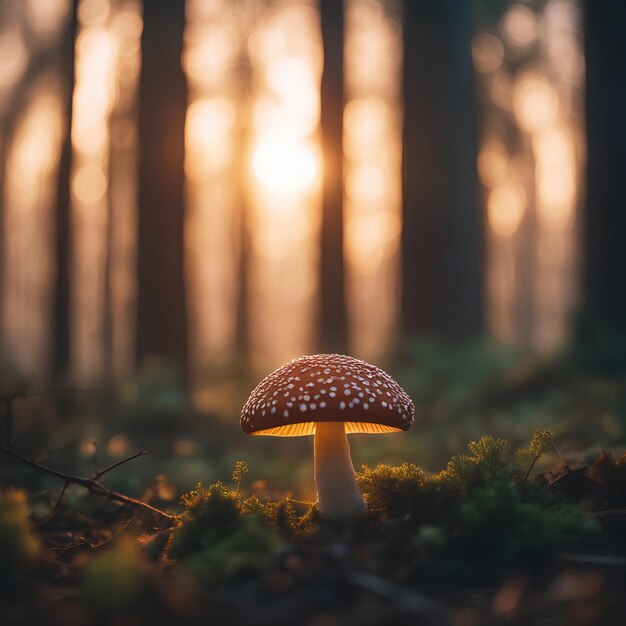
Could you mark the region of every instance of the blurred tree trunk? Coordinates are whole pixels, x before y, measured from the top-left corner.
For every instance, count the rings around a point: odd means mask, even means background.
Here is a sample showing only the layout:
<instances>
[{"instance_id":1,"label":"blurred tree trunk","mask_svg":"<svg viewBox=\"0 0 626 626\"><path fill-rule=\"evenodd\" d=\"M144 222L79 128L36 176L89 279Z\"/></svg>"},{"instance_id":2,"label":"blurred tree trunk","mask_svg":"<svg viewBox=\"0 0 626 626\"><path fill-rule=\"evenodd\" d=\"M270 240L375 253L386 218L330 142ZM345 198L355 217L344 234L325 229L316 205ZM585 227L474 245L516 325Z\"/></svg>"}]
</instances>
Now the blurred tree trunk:
<instances>
[{"instance_id":1,"label":"blurred tree trunk","mask_svg":"<svg viewBox=\"0 0 626 626\"><path fill-rule=\"evenodd\" d=\"M411 334L433 332L456 336L469 336L482 331L482 217L479 209L476 167L475 112L473 93L474 76L471 55L472 17L471 4L447 0L424 2L404 0L404 140L403 187L404 197L403 220L403 293L402 314L404 330Z\"/></svg>"},{"instance_id":2,"label":"blurred tree trunk","mask_svg":"<svg viewBox=\"0 0 626 626\"><path fill-rule=\"evenodd\" d=\"M321 298L320 321L322 344L325 350L337 352L345 351L346 341L346 316L344 288L343 237L343 153L342 144L344 95L343 65L344 21L342 0L320 0L320 12L323 43L324 65L321 86L321 129L324 154L323 210L321 240Z\"/></svg>"},{"instance_id":3,"label":"blurred tree trunk","mask_svg":"<svg viewBox=\"0 0 626 626\"><path fill-rule=\"evenodd\" d=\"M252 128L249 122L253 115L253 100L251 92L253 77L251 62L247 50L241 52L237 69L238 87L237 91L238 107L238 119L233 152L236 156L237 187L235 191L237 195L237 229L239 233L239 251L238 294L237 305L236 354L244 367L248 365L248 361L244 356L248 354L250 345L249 328L249 296L248 292L249 282L249 264L251 244L249 229L249 219L246 194L248 171L246 161L247 152L252 141ZM245 31L248 37L253 29Z\"/></svg>"},{"instance_id":4,"label":"blurred tree trunk","mask_svg":"<svg viewBox=\"0 0 626 626\"><path fill-rule=\"evenodd\" d=\"M69 367L70 351L70 247L71 243L70 194L70 180L72 149L71 135L73 108L73 95L75 79L75 42L77 31L77 10L78 0L73 0L69 20L61 47L61 75L65 82L66 103L65 134L59 163L55 220L56 273L54 291L52 363L53 375L61 377L67 373Z\"/></svg>"},{"instance_id":5,"label":"blurred tree trunk","mask_svg":"<svg viewBox=\"0 0 626 626\"><path fill-rule=\"evenodd\" d=\"M183 0L153 0L144 3L144 28L142 38L142 67L139 102L139 180L137 356L138 363L147 355L155 355L165 359L185 374L187 363L187 327L185 299L184 252L184 128L186 108L186 83L181 63L185 17Z\"/></svg>"},{"instance_id":6,"label":"blurred tree trunk","mask_svg":"<svg viewBox=\"0 0 626 626\"><path fill-rule=\"evenodd\" d=\"M615 327L626 328L626 290L622 287L626 269L626 247L624 240L626 229L626 97L626 81L623 76L626 65L626 39L623 32L626 21L626 4L621 0L608 0L604 2L586 0L584 4L586 69L587 75L586 101L587 149L587 199L586 203L584 253L585 257L584 294L585 309L593 321Z\"/></svg>"}]
</instances>

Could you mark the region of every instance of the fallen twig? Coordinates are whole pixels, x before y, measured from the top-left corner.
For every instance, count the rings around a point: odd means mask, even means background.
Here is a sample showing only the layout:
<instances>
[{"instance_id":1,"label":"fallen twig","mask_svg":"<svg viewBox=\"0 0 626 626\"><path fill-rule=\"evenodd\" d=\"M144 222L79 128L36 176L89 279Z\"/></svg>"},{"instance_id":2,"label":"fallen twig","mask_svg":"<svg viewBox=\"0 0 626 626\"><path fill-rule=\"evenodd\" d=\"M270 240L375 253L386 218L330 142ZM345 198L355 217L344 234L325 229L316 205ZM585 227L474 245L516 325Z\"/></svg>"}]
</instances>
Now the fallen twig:
<instances>
[{"instance_id":1,"label":"fallen twig","mask_svg":"<svg viewBox=\"0 0 626 626\"><path fill-rule=\"evenodd\" d=\"M429 622L437 624L448 623L450 617L446 608L434 600L413 590L400 587L385 579L370 573L362 572L353 572L348 577L349 581L356 587L379 596L410 612L421 616Z\"/></svg>"},{"instance_id":2,"label":"fallen twig","mask_svg":"<svg viewBox=\"0 0 626 626\"><path fill-rule=\"evenodd\" d=\"M68 485L75 484L83 487L92 494L99 495L112 501L150 511L172 522L177 518L171 515L142 501L109 489L97 480L104 474L128 461L148 453L144 451L138 452L97 472L91 478L71 475L52 469L22 455L14 450L0 445L0 452L13 457L37 470L60 479L65 483L54 510L58 510L63 496Z\"/></svg>"},{"instance_id":3,"label":"fallen twig","mask_svg":"<svg viewBox=\"0 0 626 626\"><path fill-rule=\"evenodd\" d=\"M569 553L563 553L559 555L560 560L570 563L575 563L587 565L610 566L622 567L626 566L626 558L618 556L603 554L570 553Z\"/></svg>"},{"instance_id":4,"label":"fallen twig","mask_svg":"<svg viewBox=\"0 0 626 626\"><path fill-rule=\"evenodd\" d=\"M591 514L594 517L598 517L614 515L626 515L626 507L620 507L618 508L608 509L592 511Z\"/></svg>"},{"instance_id":5,"label":"fallen twig","mask_svg":"<svg viewBox=\"0 0 626 626\"><path fill-rule=\"evenodd\" d=\"M149 454L148 451L143 450L137 452L114 463L101 470L97 471L91 478L91 480L96 481L105 474L114 469L136 458Z\"/></svg>"},{"instance_id":6,"label":"fallen twig","mask_svg":"<svg viewBox=\"0 0 626 626\"><path fill-rule=\"evenodd\" d=\"M565 473L569 472L569 467L565 461L560 451L554 442L551 442L551 444L554 449L559 457L563 467Z\"/></svg>"}]
</instances>

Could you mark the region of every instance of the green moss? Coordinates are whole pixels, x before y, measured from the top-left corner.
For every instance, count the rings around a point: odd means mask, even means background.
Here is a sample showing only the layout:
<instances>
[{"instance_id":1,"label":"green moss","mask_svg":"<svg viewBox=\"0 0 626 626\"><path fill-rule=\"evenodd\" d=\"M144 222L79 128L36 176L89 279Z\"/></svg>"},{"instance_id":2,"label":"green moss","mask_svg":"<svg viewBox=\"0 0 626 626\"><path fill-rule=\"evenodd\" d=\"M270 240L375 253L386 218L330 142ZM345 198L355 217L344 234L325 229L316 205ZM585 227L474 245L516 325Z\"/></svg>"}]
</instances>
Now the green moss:
<instances>
[{"instance_id":1,"label":"green moss","mask_svg":"<svg viewBox=\"0 0 626 626\"><path fill-rule=\"evenodd\" d=\"M474 489L495 480L512 479L517 471L508 461L506 456L508 444L505 440L486 436L468 443L470 453L453 457L448 463L446 469L430 477L416 465L407 463L395 467L381 464L372 469L365 466L357 476L360 487L367 500L370 512L387 517L403 517L415 525L446 524L454 520L458 515L460 505Z\"/></svg>"},{"instance_id":2,"label":"green moss","mask_svg":"<svg viewBox=\"0 0 626 626\"><path fill-rule=\"evenodd\" d=\"M306 506L304 512L299 513L293 500L287 497L279 500L271 500L267 501L263 504L263 508L267 521L274 527L281 531L285 536L290 537L300 536L317 530L321 522L316 504Z\"/></svg>"},{"instance_id":3,"label":"green moss","mask_svg":"<svg viewBox=\"0 0 626 626\"><path fill-rule=\"evenodd\" d=\"M198 483L196 489L182 496L182 501L185 507L171 536L168 546L168 554L174 558L184 558L204 549L221 540L236 529L240 519L241 507L238 493L229 489L220 481L205 488L202 483Z\"/></svg>"},{"instance_id":4,"label":"green moss","mask_svg":"<svg viewBox=\"0 0 626 626\"><path fill-rule=\"evenodd\" d=\"M532 467L552 443L554 435L550 430L536 428L528 445L516 454L529 464L521 469L506 440L487 435L468 443L468 453L452 457L442 471L430 476L415 464L364 466L356 478L368 504L369 516L357 524L322 523L315 505L307 507L288 498L264 501L253 495L241 496L241 481L248 468L243 462L236 465L233 475L236 491L218 482L205 489L202 485L182 498L185 509L172 536L168 552L204 583L216 584L240 573L265 567L280 543L305 541L310 545L322 546L340 537L358 547L376 545L389 559L398 536L407 537L410 548L397 555L398 561L419 562L424 574L430 569L445 579L452 571L469 574L544 562L560 550L592 545L601 530L596 522L577 504L563 504L559 495L544 482L528 480Z\"/></svg>"},{"instance_id":5,"label":"green moss","mask_svg":"<svg viewBox=\"0 0 626 626\"><path fill-rule=\"evenodd\" d=\"M545 498L533 499L534 492L523 491L518 484L497 481L476 489L468 500L462 504L459 522L448 550L459 557L463 556L480 567L499 565L507 566L543 563L559 550L578 547L596 537L600 530L600 526L577 506L547 502Z\"/></svg>"},{"instance_id":6,"label":"green moss","mask_svg":"<svg viewBox=\"0 0 626 626\"><path fill-rule=\"evenodd\" d=\"M373 468L363 466L362 471L357 474L357 480L360 488L368 503L368 509L371 513L388 517L404 517L418 523L427 523L437 516L437 507L440 491L437 484L426 476L423 470L413 464L405 463L399 466L390 466L382 463Z\"/></svg>"},{"instance_id":7,"label":"green moss","mask_svg":"<svg viewBox=\"0 0 626 626\"><path fill-rule=\"evenodd\" d=\"M508 442L503 439L485 435L477 441L469 441L468 448L471 453L452 457L448 463L447 468L438 474L437 478L463 490L469 492L475 488L486 484L494 480L513 477L514 470L507 460Z\"/></svg>"},{"instance_id":8,"label":"green moss","mask_svg":"<svg viewBox=\"0 0 626 626\"><path fill-rule=\"evenodd\" d=\"M207 585L214 585L231 579L235 576L258 571L263 569L269 565L272 555L280 547L282 540L279 531L269 526L262 514L257 513L245 516L237 527L220 541L213 542L210 546L195 553L185 560L182 565L183 569L191 573L195 579Z\"/></svg>"},{"instance_id":9,"label":"green moss","mask_svg":"<svg viewBox=\"0 0 626 626\"><path fill-rule=\"evenodd\" d=\"M231 490L219 481L205 488L201 483L192 491L181 497L185 508L172 532L167 549L168 555L179 560L182 569L204 584L212 585L223 582L244 571L257 570L266 565L272 554L281 542L281 532L288 535L298 524L298 516L286 500L279 502L262 502L254 494L244 499L241 494L241 481L247 470L247 464L238 461L233 472L233 480L238 490Z\"/></svg>"},{"instance_id":10,"label":"green moss","mask_svg":"<svg viewBox=\"0 0 626 626\"><path fill-rule=\"evenodd\" d=\"M508 441L488 436L468 443L469 454L455 456L448 463L446 469L432 476L426 475L417 465L405 464L395 467L381 464L374 468L364 467L357 480L367 500L370 513L390 522L397 531L397 520L419 527L418 537L426 531L439 539L435 544L439 556L435 560L439 572L455 564L451 569L471 574L475 570L543 562L552 557L557 550L584 545L595 538L600 530L597 523L576 505L558 503L556 495L543 484L526 481L532 467L552 442L554 435L547 429L535 429L530 445L519 453L531 466L522 472L508 453Z\"/></svg>"}]
</instances>

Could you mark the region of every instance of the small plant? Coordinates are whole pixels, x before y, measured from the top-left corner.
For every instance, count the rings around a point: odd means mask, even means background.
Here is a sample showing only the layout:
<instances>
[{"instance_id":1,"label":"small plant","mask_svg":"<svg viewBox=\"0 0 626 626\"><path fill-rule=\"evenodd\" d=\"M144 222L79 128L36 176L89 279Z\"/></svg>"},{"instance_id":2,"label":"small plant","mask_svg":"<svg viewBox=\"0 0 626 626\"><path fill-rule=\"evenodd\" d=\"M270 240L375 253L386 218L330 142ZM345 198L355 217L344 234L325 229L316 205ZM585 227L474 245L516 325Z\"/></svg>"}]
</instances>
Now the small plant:
<instances>
[{"instance_id":1,"label":"small plant","mask_svg":"<svg viewBox=\"0 0 626 626\"><path fill-rule=\"evenodd\" d=\"M533 427L533 436L528 447L519 450L515 453L529 462L529 467L523 479L524 483L528 479L536 463L543 455L549 447L553 445L555 435L553 431L543 428Z\"/></svg>"},{"instance_id":2,"label":"small plant","mask_svg":"<svg viewBox=\"0 0 626 626\"><path fill-rule=\"evenodd\" d=\"M438 474L438 479L459 487L466 491L470 491L475 488L486 484L494 480L513 477L513 470L507 459L508 442L500 438L495 438L490 435L485 435L477 441L470 441L467 445L471 454L466 454L452 457L448 463L447 468Z\"/></svg>"},{"instance_id":3,"label":"small plant","mask_svg":"<svg viewBox=\"0 0 626 626\"><path fill-rule=\"evenodd\" d=\"M246 462L240 460L235 462L235 465L232 474L232 480L235 485L237 489L237 494L240 494L241 490L241 486L243 479L245 475L248 471L248 466Z\"/></svg>"}]
</instances>

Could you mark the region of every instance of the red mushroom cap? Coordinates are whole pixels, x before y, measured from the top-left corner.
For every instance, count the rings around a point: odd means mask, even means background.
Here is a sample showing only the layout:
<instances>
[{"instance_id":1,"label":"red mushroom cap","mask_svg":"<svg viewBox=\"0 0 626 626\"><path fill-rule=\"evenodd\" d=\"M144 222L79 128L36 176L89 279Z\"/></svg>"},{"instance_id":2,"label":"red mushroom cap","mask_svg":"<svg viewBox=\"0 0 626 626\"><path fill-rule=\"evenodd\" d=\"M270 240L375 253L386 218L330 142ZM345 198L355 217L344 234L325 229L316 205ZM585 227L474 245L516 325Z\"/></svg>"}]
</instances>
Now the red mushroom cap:
<instances>
[{"instance_id":1,"label":"red mushroom cap","mask_svg":"<svg viewBox=\"0 0 626 626\"><path fill-rule=\"evenodd\" d=\"M241 413L241 427L245 433L257 435L296 436L315 434L315 422L343 422L347 433L377 433L406 431L414 421L415 411L412 401L403 389L384 371L363 361L348 356L332 354L321 354L301 357L283 366L267 376L251 394Z\"/></svg>"}]
</instances>

